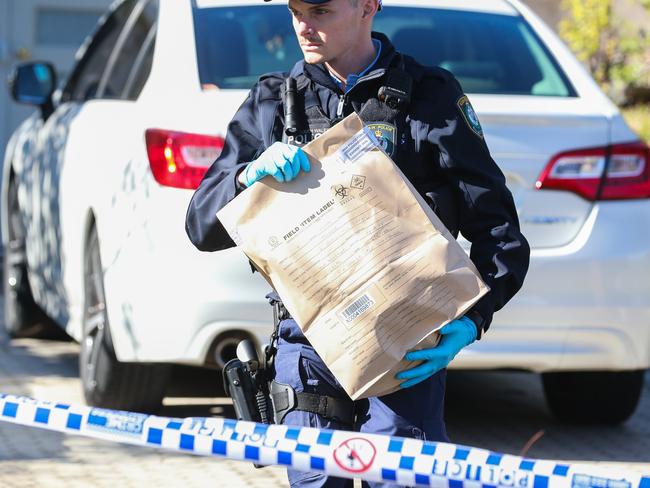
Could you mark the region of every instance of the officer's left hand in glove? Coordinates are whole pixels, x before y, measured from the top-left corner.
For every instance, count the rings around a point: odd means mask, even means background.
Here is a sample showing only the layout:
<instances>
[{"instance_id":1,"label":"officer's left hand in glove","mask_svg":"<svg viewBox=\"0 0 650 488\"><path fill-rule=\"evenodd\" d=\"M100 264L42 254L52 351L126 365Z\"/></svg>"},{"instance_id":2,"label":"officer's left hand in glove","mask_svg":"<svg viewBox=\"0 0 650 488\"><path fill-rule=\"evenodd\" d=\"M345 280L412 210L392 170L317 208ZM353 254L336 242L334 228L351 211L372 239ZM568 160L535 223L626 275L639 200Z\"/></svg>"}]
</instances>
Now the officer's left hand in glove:
<instances>
[{"instance_id":1,"label":"officer's left hand in glove","mask_svg":"<svg viewBox=\"0 0 650 488\"><path fill-rule=\"evenodd\" d=\"M425 361L421 364L408 370L397 373L395 377L401 380L408 380L399 385L403 388L407 388L425 380L448 365L461 349L474 342L477 337L477 329L475 324L469 317L463 317L449 323L440 329L441 339L436 347L409 352L405 355L405 359L411 361Z\"/></svg>"},{"instance_id":2,"label":"officer's left hand in glove","mask_svg":"<svg viewBox=\"0 0 650 488\"><path fill-rule=\"evenodd\" d=\"M249 163L239 175L238 178L241 183L247 187L268 175L273 177L280 182L289 182L297 176L301 169L306 172L310 172L310 164L307 155L298 147L278 142L276 142L269 147L255 160Z\"/></svg>"}]
</instances>

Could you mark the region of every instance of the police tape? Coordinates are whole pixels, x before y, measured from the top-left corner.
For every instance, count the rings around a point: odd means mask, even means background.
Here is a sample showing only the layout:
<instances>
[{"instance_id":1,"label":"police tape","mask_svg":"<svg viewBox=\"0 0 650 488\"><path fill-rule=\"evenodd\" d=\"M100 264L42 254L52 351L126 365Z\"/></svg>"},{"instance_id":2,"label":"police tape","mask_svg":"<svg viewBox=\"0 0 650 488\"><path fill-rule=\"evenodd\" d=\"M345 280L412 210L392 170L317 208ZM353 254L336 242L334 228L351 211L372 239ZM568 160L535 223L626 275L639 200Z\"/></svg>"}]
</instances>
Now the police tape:
<instances>
[{"instance_id":1,"label":"police tape","mask_svg":"<svg viewBox=\"0 0 650 488\"><path fill-rule=\"evenodd\" d=\"M362 433L280 425L270 425L220 418L173 418L35 400L27 397L0 394L0 421L116 442L208 456L215 456L265 465L277 465L301 471L315 471L338 477L388 482L410 486L418 485L451 488L497 487L520 488L650 488L650 476L591 466L566 464L545 460L534 460L460 445Z\"/></svg>"}]
</instances>

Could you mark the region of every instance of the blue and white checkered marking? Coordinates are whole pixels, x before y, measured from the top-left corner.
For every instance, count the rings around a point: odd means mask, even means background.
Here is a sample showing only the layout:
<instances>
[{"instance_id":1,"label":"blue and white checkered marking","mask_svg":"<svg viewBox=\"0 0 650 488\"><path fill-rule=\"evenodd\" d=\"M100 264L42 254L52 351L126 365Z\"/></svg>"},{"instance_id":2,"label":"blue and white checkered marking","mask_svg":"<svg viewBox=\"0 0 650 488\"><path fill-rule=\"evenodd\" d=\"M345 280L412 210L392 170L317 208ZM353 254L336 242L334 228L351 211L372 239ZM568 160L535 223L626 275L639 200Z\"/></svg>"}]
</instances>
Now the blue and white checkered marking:
<instances>
[{"instance_id":1,"label":"blue and white checkered marking","mask_svg":"<svg viewBox=\"0 0 650 488\"><path fill-rule=\"evenodd\" d=\"M0 421L8 422L117 442L209 456L216 456L268 465L278 465L304 471L318 471L334 476L350 478L355 477L370 481L389 481L404 485L417 485L450 488L590 488L650 488L650 477L588 466L571 465L544 460L534 460L464 446L377 435L276 425L266 425L220 418L169 418L35 400L25 397L0 394ZM376 456L364 472L352 472L335 460L334 452L350 439L360 439L376 448Z\"/></svg>"}]
</instances>

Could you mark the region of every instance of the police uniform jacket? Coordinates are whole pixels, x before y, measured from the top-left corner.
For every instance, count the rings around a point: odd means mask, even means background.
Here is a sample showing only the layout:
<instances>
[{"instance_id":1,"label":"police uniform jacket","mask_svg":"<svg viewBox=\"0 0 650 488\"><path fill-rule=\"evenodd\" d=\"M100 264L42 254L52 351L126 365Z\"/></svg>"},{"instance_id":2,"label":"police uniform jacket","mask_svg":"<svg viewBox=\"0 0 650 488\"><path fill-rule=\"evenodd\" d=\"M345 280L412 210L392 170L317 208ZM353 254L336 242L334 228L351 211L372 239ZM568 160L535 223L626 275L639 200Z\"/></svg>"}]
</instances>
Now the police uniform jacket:
<instances>
[{"instance_id":1,"label":"police uniform jacket","mask_svg":"<svg viewBox=\"0 0 650 488\"><path fill-rule=\"evenodd\" d=\"M354 110L380 136L384 148L454 236L460 233L472 243L470 257L491 290L470 311L470 317L479 324L479 334L489 326L494 311L500 309L520 288L528 268L529 245L521 233L512 195L506 187L504 176L491 157L480 126L459 84L450 72L440 68L424 67L411 58L397 52L385 35L372 33L382 44L381 54L374 65L345 95L324 65L298 62L290 73L271 73L261 77L229 124L222 153L209 169L192 198L186 217L186 233L197 248L204 251L215 251L235 246L215 214L243 189L236 179L240 171L277 140L302 146ZM391 69L400 69L412 76L413 84L410 103L403 109L393 109L378 99L378 93ZM288 74L296 79L303 117L296 133L290 137L285 134L282 86Z\"/></svg>"}]
</instances>

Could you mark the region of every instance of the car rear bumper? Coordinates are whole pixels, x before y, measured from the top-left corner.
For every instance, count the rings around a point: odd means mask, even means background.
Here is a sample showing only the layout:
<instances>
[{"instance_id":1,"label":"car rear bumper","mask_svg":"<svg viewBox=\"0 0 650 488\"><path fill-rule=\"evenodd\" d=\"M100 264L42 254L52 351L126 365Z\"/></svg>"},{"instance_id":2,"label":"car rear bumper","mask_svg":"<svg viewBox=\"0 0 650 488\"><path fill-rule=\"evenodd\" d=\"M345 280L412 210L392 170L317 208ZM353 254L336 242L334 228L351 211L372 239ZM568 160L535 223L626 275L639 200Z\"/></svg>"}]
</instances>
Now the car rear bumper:
<instances>
[{"instance_id":1,"label":"car rear bumper","mask_svg":"<svg viewBox=\"0 0 650 488\"><path fill-rule=\"evenodd\" d=\"M461 352L451 367L488 369L499 368L513 368L537 371L602 370L624 370L648 368L650 364L650 225L650 199L632 201L602 202L594 206L590 216L573 242L560 248L538 249L532 251L530 269L523 288L504 309L496 314L492 326L483 339Z\"/></svg>"}]
</instances>

